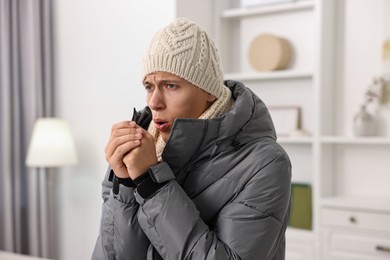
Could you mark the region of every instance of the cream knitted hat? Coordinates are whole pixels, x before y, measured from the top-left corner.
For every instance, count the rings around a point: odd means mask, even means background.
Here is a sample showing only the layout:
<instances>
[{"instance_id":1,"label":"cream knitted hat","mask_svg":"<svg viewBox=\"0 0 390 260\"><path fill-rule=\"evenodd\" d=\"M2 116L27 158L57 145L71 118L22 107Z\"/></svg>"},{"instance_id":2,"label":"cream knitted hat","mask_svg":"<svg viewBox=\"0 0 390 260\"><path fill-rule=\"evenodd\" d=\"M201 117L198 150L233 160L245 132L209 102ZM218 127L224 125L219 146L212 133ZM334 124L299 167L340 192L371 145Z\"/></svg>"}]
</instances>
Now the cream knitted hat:
<instances>
[{"instance_id":1,"label":"cream knitted hat","mask_svg":"<svg viewBox=\"0 0 390 260\"><path fill-rule=\"evenodd\" d=\"M143 72L143 79L149 74L155 72L169 72L186 80L218 98L226 91L223 81L223 70L221 66L218 51L208 33L197 24L184 18L179 18L174 21L159 31L154 37L149 47L144 59Z\"/></svg>"}]
</instances>

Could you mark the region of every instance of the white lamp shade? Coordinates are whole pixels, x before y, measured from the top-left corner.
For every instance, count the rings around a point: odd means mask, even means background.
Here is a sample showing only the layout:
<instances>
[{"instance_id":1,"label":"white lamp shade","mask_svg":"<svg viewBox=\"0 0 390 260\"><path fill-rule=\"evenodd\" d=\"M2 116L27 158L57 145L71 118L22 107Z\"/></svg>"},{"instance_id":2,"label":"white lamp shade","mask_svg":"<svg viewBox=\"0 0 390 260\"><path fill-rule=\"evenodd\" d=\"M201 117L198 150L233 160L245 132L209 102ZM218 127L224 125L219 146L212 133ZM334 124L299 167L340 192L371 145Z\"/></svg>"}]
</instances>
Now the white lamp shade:
<instances>
[{"instance_id":1,"label":"white lamp shade","mask_svg":"<svg viewBox=\"0 0 390 260\"><path fill-rule=\"evenodd\" d=\"M35 122L28 150L26 161L26 165L32 167L57 167L71 165L77 163L77 158L76 151L70 129L66 121L58 118L40 118Z\"/></svg>"}]
</instances>

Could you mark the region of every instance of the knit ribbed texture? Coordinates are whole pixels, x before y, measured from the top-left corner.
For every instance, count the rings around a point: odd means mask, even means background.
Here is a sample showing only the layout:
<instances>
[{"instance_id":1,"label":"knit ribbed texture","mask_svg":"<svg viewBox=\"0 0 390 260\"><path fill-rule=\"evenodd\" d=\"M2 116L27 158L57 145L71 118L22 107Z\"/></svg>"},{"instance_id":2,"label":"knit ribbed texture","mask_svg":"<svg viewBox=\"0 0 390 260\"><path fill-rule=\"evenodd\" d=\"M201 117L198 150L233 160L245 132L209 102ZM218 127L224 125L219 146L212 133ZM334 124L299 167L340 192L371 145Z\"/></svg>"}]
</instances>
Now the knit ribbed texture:
<instances>
[{"instance_id":1,"label":"knit ribbed texture","mask_svg":"<svg viewBox=\"0 0 390 260\"><path fill-rule=\"evenodd\" d=\"M184 18L179 18L158 32L153 39L149 46L147 53L144 59L143 72L143 79L149 74L155 72L168 72L178 76L186 80L218 98L222 95L224 86L223 83L223 70L220 63L220 58L216 47L208 33L197 24Z\"/></svg>"},{"instance_id":2,"label":"knit ribbed texture","mask_svg":"<svg viewBox=\"0 0 390 260\"><path fill-rule=\"evenodd\" d=\"M198 119L209 119L214 118L225 113L229 111L234 103L231 92L227 87L224 87L221 95ZM153 122L151 122L148 128L148 132L152 134L156 141L156 152L158 161L162 162L162 154L166 144L163 140L161 136L155 126Z\"/></svg>"}]
</instances>

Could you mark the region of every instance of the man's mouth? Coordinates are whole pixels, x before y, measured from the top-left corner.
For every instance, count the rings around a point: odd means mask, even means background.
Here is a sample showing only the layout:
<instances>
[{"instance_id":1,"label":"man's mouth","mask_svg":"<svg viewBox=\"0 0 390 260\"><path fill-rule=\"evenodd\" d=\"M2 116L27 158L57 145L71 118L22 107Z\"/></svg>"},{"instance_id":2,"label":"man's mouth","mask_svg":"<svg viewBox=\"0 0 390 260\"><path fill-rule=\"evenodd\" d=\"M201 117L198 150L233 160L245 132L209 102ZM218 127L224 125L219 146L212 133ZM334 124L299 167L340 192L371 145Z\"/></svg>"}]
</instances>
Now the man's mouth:
<instances>
[{"instance_id":1,"label":"man's mouth","mask_svg":"<svg viewBox=\"0 0 390 260\"><path fill-rule=\"evenodd\" d=\"M154 120L155 127L160 131L162 132L169 131L171 127L172 123L168 122L169 121L158 120Z\"/></svg>"}]
</instances>

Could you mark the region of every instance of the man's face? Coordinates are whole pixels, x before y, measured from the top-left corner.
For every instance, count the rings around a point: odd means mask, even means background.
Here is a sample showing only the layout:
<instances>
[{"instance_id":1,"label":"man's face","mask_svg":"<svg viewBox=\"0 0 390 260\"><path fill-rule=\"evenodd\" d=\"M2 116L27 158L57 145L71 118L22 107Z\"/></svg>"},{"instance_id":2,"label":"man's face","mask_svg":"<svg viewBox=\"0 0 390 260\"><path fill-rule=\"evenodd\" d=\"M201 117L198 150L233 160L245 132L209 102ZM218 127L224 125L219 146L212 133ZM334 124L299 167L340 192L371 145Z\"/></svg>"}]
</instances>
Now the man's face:
<instances>
[{"instance_id":1,"label":"man's face","mask_svg":"<svg viewBox=\"0 0 390 260\"><path fill-rule=\"evenodd\" d=\"M172 74L164 72L155 72L146 76L143 83L147 92L146 101L152 112L153 116L153 122L160 133L166 143L173 124L176 118L198 118L213 102L216 98L210 94L181 78Z\"/></svg>"}]
</instances>

